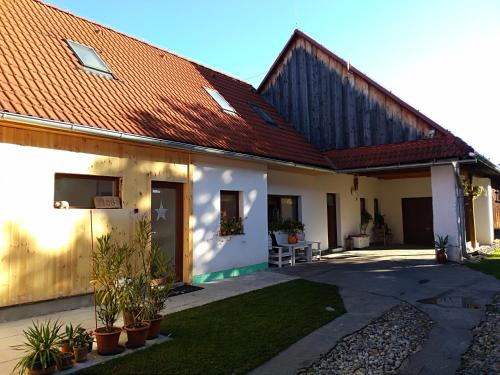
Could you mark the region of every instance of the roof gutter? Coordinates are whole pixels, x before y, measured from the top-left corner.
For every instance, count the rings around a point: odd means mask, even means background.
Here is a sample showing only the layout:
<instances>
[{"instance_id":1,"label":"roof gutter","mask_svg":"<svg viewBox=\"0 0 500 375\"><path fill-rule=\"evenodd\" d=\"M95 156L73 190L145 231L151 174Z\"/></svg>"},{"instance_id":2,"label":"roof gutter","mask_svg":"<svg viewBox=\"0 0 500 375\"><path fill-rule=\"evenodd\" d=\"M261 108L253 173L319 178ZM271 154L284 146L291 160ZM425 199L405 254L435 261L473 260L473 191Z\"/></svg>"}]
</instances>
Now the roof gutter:
<instances>
[{"instance_id":1,"label":"roof gutter","mask_svg":"<svg viewBox=\"0 0 500 375\"><path fill-rule=\"evenodd\" d=\"M60 130L79 134L95 136L111 139L133 142L166 148L172 148L191 152L219 156L223 156L243 160L270 163L283 166L300 168L322 172L335 173L332 169L314 166L253 155L201 146L169 140L137 135L128 133L96 128L86 125L74 124L66 122L46 119L37 117L0 111L0 119L15 123L56 130Z\"/></svg>"},{"instance_id":2,"label":"roof gutter","mask_svg":"<svg viewBox=\"0 0 500 375\"><path fill-rule=\"evenodd\" d=\"M413 169L427 167L442 165L446 165L455 162L461 164L477 163L477 159L472 159L459 160L455 159L435 161L423 163L403 164L392 165L388 166L372 167L361 168L351 169L342 169L336 171L339 173L357 173L372 172L392 170L409 169Z\"/></svg>"}]
</instances>

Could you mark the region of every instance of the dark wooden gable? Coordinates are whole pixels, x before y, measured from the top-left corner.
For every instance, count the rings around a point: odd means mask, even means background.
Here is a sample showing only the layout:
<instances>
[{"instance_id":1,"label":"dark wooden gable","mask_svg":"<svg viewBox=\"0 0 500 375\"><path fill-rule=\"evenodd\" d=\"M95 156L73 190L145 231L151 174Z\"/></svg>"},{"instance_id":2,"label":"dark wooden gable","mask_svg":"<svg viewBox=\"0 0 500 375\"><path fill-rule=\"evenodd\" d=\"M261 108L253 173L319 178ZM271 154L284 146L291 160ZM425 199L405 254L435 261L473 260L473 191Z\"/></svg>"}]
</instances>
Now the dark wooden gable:
<instances>
[{"instance_id":1,"label":"dark wooden gable","mask_svg":"<svg viewBox=\"0 0 500 375\"><path fill-rule=\"evenodd\" d=\"M293 37L282 53L259 89L261 93L281 114L289 122L315 146L322 150L341 149L383 144L397 143L445 134L443 128L429 124L425 117L418 115L417 111L407 105L403 105L384 89L334 55L316 47L313 41L299 37Z\"/></svg>"}]
</instances>

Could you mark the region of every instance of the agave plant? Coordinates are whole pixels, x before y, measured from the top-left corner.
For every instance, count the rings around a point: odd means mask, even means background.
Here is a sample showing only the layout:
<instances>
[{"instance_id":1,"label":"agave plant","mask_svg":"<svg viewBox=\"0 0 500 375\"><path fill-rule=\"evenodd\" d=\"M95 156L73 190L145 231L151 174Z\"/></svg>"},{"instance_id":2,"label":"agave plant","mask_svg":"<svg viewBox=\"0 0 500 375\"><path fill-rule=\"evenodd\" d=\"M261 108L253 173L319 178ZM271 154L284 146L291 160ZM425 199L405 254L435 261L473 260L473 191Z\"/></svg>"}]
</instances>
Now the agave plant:
<instances>
[{"instance_id":1,"label":"agave plant","mask_svg":"<svg viewBox=\"0 0 500 375\"><path fill-rule=\"evenodd\" d=\"M23 344L12 346L15 350L22 350L25 354L15 366L14 371L18 371L20 374L24 374L27 370L44 370L56 365L60 365L61 353L58 347L60 340L60 331L62 324L57 320L54 322L49 321L43 323L33 322L31 327L26 330L22 330L26 340Z\"/></svg>"}]
</instances>

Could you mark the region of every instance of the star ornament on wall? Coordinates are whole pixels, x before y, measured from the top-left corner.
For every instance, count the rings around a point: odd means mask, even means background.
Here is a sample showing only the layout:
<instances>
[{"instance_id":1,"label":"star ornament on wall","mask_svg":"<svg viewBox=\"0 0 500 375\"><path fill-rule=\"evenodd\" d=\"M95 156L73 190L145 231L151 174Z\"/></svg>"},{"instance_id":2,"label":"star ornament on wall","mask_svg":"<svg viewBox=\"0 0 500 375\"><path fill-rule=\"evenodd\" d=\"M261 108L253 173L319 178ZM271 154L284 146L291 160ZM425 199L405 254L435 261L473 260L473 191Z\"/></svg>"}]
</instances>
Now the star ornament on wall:
<instances>
[{"instance_id":1,"label":"star ornament on wall","mask_svg":"<svg viewBox=\"0 0 500 375\"><path fill-rule=\"evenodd\" d=\"M166 214L168 210L169 209L167 209L163 207L163 203L161 200L160 205L160 207L156 209L155 210L157 214L157 217L156 221L158 221L161 219L166 220Z\"/></svg>"}]
</instances>

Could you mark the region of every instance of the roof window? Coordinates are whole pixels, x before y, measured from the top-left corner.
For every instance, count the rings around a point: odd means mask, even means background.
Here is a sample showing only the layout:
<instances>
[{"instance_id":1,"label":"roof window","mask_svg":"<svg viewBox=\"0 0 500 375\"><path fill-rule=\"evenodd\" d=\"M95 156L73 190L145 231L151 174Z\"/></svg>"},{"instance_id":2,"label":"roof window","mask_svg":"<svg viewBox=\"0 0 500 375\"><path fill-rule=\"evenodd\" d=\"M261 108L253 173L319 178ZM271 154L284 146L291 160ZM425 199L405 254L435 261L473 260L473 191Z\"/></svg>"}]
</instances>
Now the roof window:
<instances>
[{"instance_id":1,"label":"roof window","mask_svg":"<svg viewBox=\"0 0 500 375\"><path fill-rule=\"evenodd\" d=\"M88 72L100 74L105 76L109 78L114 78L110 70L99 55L95 49L67 39L66 41L68 45L71 49L79 61L79 62Z\"/></svg>"},{"instance_id":2,"label":"roof window","mask_svg":"<svg viewBox=\"0 0 500 375\"><path fill-rule=\"evenodd\" d=\"M208 94L212 97L222 109L225 112L232 115L237 115L237 112L217 90L210 88L204 87L204 88Z\"/></svg>"},{"instance_id":3,"label":"roof window","mask_svg":"<svg viewBox=\"0 0 500 375\"><path fill-rule=\"evenodd\" d=\"M272 126L276 127L278 126L277 124L269 114L263 109L259 106L255 104L250 104L250 105L254 111L258 114L261 119L269 125Z\"/></svg>"}]
</instances>

